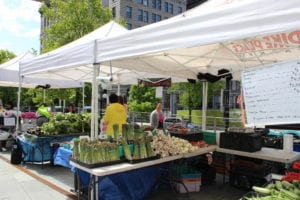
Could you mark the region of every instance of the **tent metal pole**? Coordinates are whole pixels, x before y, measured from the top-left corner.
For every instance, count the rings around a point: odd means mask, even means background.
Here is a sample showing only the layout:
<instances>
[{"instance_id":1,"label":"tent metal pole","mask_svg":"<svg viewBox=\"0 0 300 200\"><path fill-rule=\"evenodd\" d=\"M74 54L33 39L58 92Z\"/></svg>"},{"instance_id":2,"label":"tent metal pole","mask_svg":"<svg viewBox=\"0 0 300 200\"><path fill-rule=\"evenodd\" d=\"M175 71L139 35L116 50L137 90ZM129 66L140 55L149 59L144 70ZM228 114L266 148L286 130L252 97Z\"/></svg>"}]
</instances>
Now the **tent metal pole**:
<instances>
[{"instance_id":1,"label":"tent metal pole","mask_svg":"<svg viewBox=\"0 0 300 200\"><path fill-rule=\"evenodd\" d=\"M202 129L203 131L206 130L206 118L207 106L208 90L208 83L209 82L205 81L203 83L203 93L202 108Z\"/></svg>"},{"instance_id":2,"label":"tent metal pole","mask_svg":"<svg viewBox=\"0 0 300 200\"><path fill-rule=\"evenodd\" d=\"M43 89L43 103L45 103L46 95L46 89Z\"/></svg>"},{"instance_id":3,"label":"tent metal pole","mask_svg":"<svg viewBox=\"0 0 300 200\"><path fill-rule=\"evenodd\" d=\"M84 110L85 104L85 97L84 99L85 95L85 82L83 82L82 85L82 112L85 112L85 108Z\"/></svg>"},{"instance_id":4,"label":"tent metal pole","mask_svg":"<svg viewBox=\"0 0 300 200\"><path fill-rule=\"evenodd\" d=\"M95 122L95 92L96 76L96 69L97 67L94 63L93 68L93 72L92 89L92 101L91 106L92 104L91 109L91 131L90 136L93 140L95 133L95 129L94 131L95 125L94 126Z\"/></svg>"},{"instance_id":5,"label":"tent metal pole","mask_svg":"<svg viewBox=\"0 0 300 200\"><path fill-rule=\"evenodd\" d=\"M16 131L17 131L21 128L18 126L20 126L19 122L20 116L19 118L20 113L19 115L20 109L20 103L21 93L21 89L22 85L23 77L20 76L20 69L19 71L19 83L18 87L17 100L17 109L16 124Z\"/></svg>"},{"instance_id":6,"label":"tent metal pole","mask_svg":"<svg viewBox=\"0 0 300 200\"><path fill-rule=\"evenodd\" d=\"M93 64L93 74L92 91L92 97L91 118L91 139L93 139L97 137L98 135L98 83L96 79L96 78L98 75L100 70L99 67L101 65L97 64Z\"/></svg>"}]
</instances>

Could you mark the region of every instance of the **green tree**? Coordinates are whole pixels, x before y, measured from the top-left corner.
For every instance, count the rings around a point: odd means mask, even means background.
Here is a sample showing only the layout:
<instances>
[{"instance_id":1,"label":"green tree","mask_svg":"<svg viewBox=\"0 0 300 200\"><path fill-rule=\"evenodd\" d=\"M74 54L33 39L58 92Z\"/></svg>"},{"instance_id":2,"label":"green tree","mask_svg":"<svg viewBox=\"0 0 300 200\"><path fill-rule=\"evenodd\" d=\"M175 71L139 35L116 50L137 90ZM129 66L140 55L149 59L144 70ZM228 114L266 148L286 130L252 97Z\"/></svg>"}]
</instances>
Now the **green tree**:
<instances>
[{"instance_id":1,"label":"green tree","mask_svg":"<svg viewBox=\"0 0 300 200\"><path fill-rule=\"evenodd\" d=\"M17 56L14 54L14 53L7 50L2 50L4 49L0 50L0 64L4 63Z\"/></svg>"},{"instance_id":2,"label":"green tree","mask_svg":"<svg viewBox=\"0 0 300 200\"><path fill-rule=\"evenodd\" d=\"M198 82L194 83L173 83L171 87L167 90L171 93L179 93L179 105L182 106L189 111L189 119L191 122L191 116L193 108L194 109L201 108L202 104L203 91L202 89L203 87L202 82ZM210 101L213 96L214 95L222 88L224 88L224 81L219 81L217 82L208 84L208 101Z\"/></svg>"},{"instance_id":3,"label":"green tree","mask_svg":"<svg viewBox=\"0 0 300 200\"><path fill-rule=\"evenodd\" d=\"M129 99L128 106L130 111L139 112L151 112L155 107L155 102L159 101L161 99L156 98L155 95L155 88L153 87L146 87L139 85L132 85L129 92Z\"/></svg>"},{"instance_id":4,"label":"green tree","mask_svg":"<svg viewBox=\"0 0 300 200\"><path fill-rule=\"evenodd\" d=\"M45 29L46 36L42 38L43 52L48 52L83 36L108 22L112 19L112 14L109 8L104 8L100 0L70 0L66 1L56 0L51 0L50 5L43 4L40 10L41 14L49 20L50 27Z\"/></svg>"}]
</instances>

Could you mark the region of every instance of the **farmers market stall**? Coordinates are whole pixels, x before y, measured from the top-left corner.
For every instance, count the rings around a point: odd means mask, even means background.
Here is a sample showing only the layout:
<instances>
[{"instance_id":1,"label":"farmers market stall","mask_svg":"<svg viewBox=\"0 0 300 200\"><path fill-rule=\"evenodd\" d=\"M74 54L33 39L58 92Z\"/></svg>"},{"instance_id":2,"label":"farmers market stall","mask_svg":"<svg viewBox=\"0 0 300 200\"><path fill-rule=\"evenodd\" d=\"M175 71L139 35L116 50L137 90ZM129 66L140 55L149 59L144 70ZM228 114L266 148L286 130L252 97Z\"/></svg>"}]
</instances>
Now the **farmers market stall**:
<instances>
[{"instance_id":1,"label":"farmers market stall","mask_svg":"<svg viewBox=\"0 0 300 200\"><path fill-rule=\"evenodd\" d=\"M89 192L89 193L93 199L98 199L97 194L99 195L99 199L105 199L104 192L107 187L105 186L111 177L107 175L114 175L111 182L116 178L116 174L122 174L118 177L124 179L122 182L130 185L131 189L127 187L130 191L131 195L126 197L132 197L129 199L143 199L151 191L149 188L153 188L159 173L160 164L167 163L177 160L182 159L189 158L192 156L198 156L210 152L214 151L215 147L216 146L212 146L201 148L197 151L192 153L188 153L174 156L170 156L162 158L139 163L134 164L128 163L123 163L115 165L108 166L95 168L88 168L81 165L71 160L70 164L80 170L86 172L86 174L81 174L85 179L90 176L89 184L93 186ZM119 187L119 195L125 195L126 191ZM138 187L137 189L136 184L138 180L138 186L142 186L145 188ZM151 175L148 174L149 171L152 171ZM126 182L126 178L130 179ZM151 177L152 175L152 179L148 179ZM153 176L155 177L153 180Z\"/></svg>"},{"instance_id":2,"label":"farmers market stall","mask_svg":"<svg viewBox=\"0 0 300 200\"><path fill-rule=\"evenodd\" d=\"M34 127L28 128L24 134L18 136L17 138L21 146L23 153L23 162L41 162L43 166L44 161L53 161L54 148L58 147L57 145L63 144L64 142L68 142L82 135L87 135L90 129L90 113L84 113L80 114L76 113L56 113L56 115L51 115L48 122L43 124L39 127ZM30 115L27 114L27 120L32 120L36 118L28 118Z\"/></svg>"}]
</instances>

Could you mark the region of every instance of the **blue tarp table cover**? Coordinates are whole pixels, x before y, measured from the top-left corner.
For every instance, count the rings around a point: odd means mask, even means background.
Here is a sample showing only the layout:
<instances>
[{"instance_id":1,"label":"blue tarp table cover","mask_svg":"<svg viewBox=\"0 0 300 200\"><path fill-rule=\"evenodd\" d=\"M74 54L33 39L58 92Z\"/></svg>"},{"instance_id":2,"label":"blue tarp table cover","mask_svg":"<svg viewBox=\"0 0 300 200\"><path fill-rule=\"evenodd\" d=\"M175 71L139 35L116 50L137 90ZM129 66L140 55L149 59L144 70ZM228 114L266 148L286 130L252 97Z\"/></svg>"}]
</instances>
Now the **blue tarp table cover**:
<instances>
[{"instance_id":1,"label":"blue tarp table cover","mask_svg":"<svg viewBox=\"0 0 300 200\"><path fill-rule=\"evenodd\" d=\"M102 177L100 177L99 192L99 199L110 200L128 200L126 199L135 200L144 199L155 187L157 178L159 177L160 172L160 168L166 168L161 165L157 165L148 167L111 175ZM90 174L81 170L76 169L69 164L69 158L72 154L72 150L63 147L59 147L56 151L54 155L54 165L60 165L66 167L71 168L74 173L79 173L80 182L84 187L88 187L90 179Z\"/></svg>"},{"instance_id":2,"label":"blue tarp table cover","mask_svg":"<svg viewBox=\"0 0 300 200\"><path fill-rule=\"evenodd\" d=\"M154 190L161 173L160 169L166 167L161 167L168 165L165 163L163 164L157 165L133 170L111 175L102 177L100 177L100 182L98 186L99 195L98 193L98 199L105 200L141 200L143 199ZM90 179L90 174L81 170L76 169L76 173L79 173L80 182L84 187L88 187Z\"/></svg>"},{"instance_id":3,"label":"blue tarp table cover","mask_svg":"<svg viewBox=\"0 0 300 200\"><path fill-rule=\"evenodd\" d=\"M66 167L72 169L72 167L69 163L69 157L72 156L72 150L68 149L64 147L59 147L55 152L53 156L54 164L54 165L58 165Z\"/></svg>"},{"instance_id":4,"label":"blue tarp table cover","mask_svg":"<svg viewBox=\"0 0 300 200\"><path fill-rule=\"evenodd\" d=\"M22 148L23 154L23 162L39 162L50 161L52 158L53 154L53 150L50 143L71 141L75 136L69 135L67 136L48 136L50 137L45 136L41 137L37 137L37 140L33 143L19 137L18 140Z\"/></svg>"}]
</instances>

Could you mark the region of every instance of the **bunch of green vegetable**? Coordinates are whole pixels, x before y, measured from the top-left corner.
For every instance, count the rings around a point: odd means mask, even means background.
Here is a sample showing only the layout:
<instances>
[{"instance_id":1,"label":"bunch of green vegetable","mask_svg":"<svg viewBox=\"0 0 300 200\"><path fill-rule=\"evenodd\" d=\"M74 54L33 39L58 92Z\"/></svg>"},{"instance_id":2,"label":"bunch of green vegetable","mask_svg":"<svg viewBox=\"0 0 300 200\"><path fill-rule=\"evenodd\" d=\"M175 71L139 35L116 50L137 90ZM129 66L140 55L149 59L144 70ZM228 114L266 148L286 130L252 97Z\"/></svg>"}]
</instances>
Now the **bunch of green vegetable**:
<instances>
[{"instance_id":1,"label":"bunch of green vegetable","mask_svg":"<svg viewBox=\"0 0 300 200\"><path fill-rule=\"evenodd\" d=\"M44 123L41 127L41 130L43 134L48 135L59 135L63 134L64 135L68 134L81 133L89 133L90 131L90 127L91 117L90 113L79 114L75 113L57 113L56 115L52 116L49 118L49 122Z\"/></svg>"},{"instance_id":2,"label":"bunch of green vegetable","mask_svg":"<svg viewBox=\"0 0 300 200\"><path fill-rule=\"evenodd\" d=\"M79 138L75 138L74 140L73 138L73 158L78 159L79 159L80 150L78 149L80 149L79 144L80 146L80 139Z\"/></svg>"},{"instance_id":3,"label":"bunch of green vegetable","mask_svg":"<svg viewBox=\"0 0 300 200\"><path fill-rule=\"evenodd\" d=\"M122 137L121 142L123 149L125 157L127 160L132 160L133 159L131 153L131 151L125 138L123 138Z\"/></svg>"},{"instance_id":4,"label":"bunch of green vegetable","mask_svg":"<svg viewBox=\"0 0 300 200\"><path fill-rule=\"evenodd\" d=\"M79 156L78 155L80 161L89 164L99 163L108 162L119 160L120 160L119 149L119 145L116 143L112 143L108 141L101 141L95 140L81 139L79 142L79 147L80 151ZM73 156L75 159L75 155L73 152ZM74 146L75 148L75 144L74 142Z\"/></svg>"},{"instance_id":5,"label":"bunch of green vegetable","mask_svg":"<svg viewBox=\"0 0 300 200\"><path fill-rule=\"evenodd\" d=\"M153 149L151 145L152 139L148 138L146 138L145 143L148 157L152 157L156 156L156 154Z\"/></svg>"},{"instance_id":6,"label":"bunch of green vegetable","mask_svg":"<svg viewBox=\"0 0 300 200\"><path fill-rule=\"evenodd\" d=\"M251 188L257 193L262 195L262 197L244 197L240 200L300 200L300 182L297 180L292 181L292 183L291 183L287 181L280 181L278 180L273 183L269 183L266 187L262 187L254 186Z\"/></svg>"},{"instance_id":7,"label":"bunch of green vegetable","mask_svg":"<svg viewBox=\"0 0 300 200\"><path fill-rule=\"evenodd\" d=\"M120 135L119 128L119 124L113 124L113 133L114 139L115 141L119 141L119 133Z\"/></svg>"},{"instance_id":8,"label":"bunch of green vegetable","mask_svg":"<svg viewBox=\"0 0 300 200\"><path fill-rule=\"evenodd\" d=\"M133 158L134 160L139 159L140 159L140 148L138 140L134 140L134 149Z\"/></svg>"}]
</instances>

